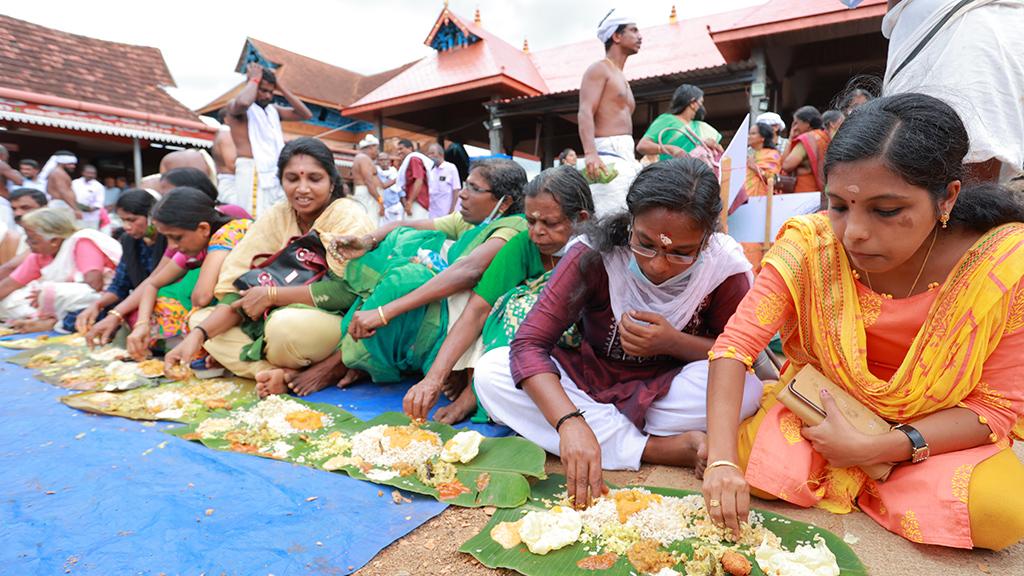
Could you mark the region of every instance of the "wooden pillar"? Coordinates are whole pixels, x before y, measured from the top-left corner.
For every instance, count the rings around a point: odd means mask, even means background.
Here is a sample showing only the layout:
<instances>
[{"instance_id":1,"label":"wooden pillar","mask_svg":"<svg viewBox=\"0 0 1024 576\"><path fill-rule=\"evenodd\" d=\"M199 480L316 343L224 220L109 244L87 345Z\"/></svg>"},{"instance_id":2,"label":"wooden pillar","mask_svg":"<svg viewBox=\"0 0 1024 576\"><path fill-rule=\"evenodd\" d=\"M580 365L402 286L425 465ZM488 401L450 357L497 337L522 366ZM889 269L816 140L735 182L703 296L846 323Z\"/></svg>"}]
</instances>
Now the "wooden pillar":
<instances>
[{"instance_id":1,"label":"wooden pillar","mask_svg":"<svg viewBox=\"0 0 1024 576\"><path fill-rule=\"evenodd\" d=\"M504 153L503 138L502 127L503 127L501 119L497 114L497 104L496 98L485 104L484 105L489 114L489 119L486 123L489 135L489 147L491 155L495 155Z\"/></svg>"},{"instance_id":2,"label":"wooden pillar","mask_svg":"<svg viewBox=\"0 0 1024 576\"><path fill-rule=\"evenodd\" d=\"M755 67L749 91L749 107L752 121L761 113L769 110L769 103L767 91L767 69L765 49L762 45L758 45L751 48L751 56L750 60L754 63Z\"/></svg>"},{"instance_id":3,"label":"wooden pillar","mask_svg":"<svg viewBox=\"0 0 1024 576\"><path fill-rule=\"evenodd\" d=\"M553 166L555 156L557 153L555 149L554 120L550 114L544 114L542 121L542 137L543 141L542 146L541 165L543 169L549 168Z\"/></svg>"},{"instance_id":4,"label":"wooden pillar","mask_svg":"<svg viewBox=\"0 0 1024 576\"><path fill-rule=\"evenodd\" d=\"M141 183L143 178L142 169L141 148L139 138L132 138L133 148L133 166L135 173L135 187L141 187Z\"/></svg>"},{"instance_id":5,"label":"wooden pillar","mask_svg":"<svg viewBox=\"0 0 1024 576\"><path fill-rule=\"evenodd\" d=\"M384 127L383 112L379 110L376 114L375 122L376 130L376 135L380 144L379 149L382 150L384 149L383 142L384 144Z\"/></svg>"}]
</instances>

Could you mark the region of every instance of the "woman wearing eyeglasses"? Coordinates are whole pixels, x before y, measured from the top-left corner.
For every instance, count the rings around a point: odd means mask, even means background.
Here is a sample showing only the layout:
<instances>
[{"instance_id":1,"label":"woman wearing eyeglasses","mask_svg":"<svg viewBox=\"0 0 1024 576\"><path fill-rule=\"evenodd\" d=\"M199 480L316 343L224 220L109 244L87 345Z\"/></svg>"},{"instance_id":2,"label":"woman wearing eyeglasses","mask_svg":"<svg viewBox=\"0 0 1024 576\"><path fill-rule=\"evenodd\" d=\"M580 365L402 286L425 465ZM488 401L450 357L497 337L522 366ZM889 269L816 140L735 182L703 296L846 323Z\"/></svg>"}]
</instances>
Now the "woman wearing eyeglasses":
<instances>
[{"instance_id":1,"label":"woman wearing eyeglasses","mask_svg":"<svg viewBox=\"0 0 1024 576\"><path fill-rule=\"evenodd\" d=\"M566 471L568 493L580 507L603 493L602 469L637 469L642 462L701 467L705 450L707 353L752 283L751 267L737 242L715 231L722 210L717 178L700 160L680 157L650 165L637 175L627 195L628 212L607 217L587 231L591 246L578 244L566 254L511 343L511 353L497 348L477 361L475 379L477 396L492 418L561 457ZM751 374L746 380L742 414L755 413L763 385ZM579 330L582 344L574 350L558 347L560 336L574 324Z\"/></svg>"}]
</instances>

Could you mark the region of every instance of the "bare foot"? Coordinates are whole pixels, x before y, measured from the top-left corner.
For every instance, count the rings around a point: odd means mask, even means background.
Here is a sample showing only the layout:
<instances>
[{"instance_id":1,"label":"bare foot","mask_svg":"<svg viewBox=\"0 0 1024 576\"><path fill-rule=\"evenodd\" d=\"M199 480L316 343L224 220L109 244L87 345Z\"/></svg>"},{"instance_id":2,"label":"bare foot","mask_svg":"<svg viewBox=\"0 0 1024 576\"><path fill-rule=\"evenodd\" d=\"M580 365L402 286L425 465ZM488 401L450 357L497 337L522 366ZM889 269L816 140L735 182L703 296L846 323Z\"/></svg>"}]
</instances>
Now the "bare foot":
<instances>
[{"instance_id":1,"label":"bare foot","mask_svg":"<svg viewBox=\"0 0 1024 576\"><path fill-rule=\"evenodd\" d=\"M352 369L348 369L342 378L337 382L336 386L342 389L365 378L368 374L360 370Z\"/></svg>"},{"instance_id":2,"label":"bare foot","mask_svg":"<svg viewBox=\"0 0 1024 576\"><path fill-rule=\"evenodd\" d=\"M469 417L476 409L477 405L475 394L471 386L466 386L456 400L452 403L446 406L439 408L434 414L433 419L438 422L451 425L462 421Z\"/></svg>"},{"instance_id":3,"label":"bare foot","mask_svg":"<svg viewBox=\"0 0 1024 576\"><path fill-rule=\"evenodd\" d=\"M670 436L650 436L643 452L642 461L650 463L694 468L696 476L702 477L707 458L706 433L699 431L692 431Z\"/></svg>"},{"instance_id":4,"label":"bare foot","mask_svg":"<svg viewBox=\"0 0 1024 576\"><path fill-rule=\"evenodd\" d=\"M257 383L256 388L260 398L264 398L270 395L288 394L289 390L288 381L293 377L296 371L282 368L275 368L258 372L255 377Z\"/></svg>"},{"instance_id":5,"label":"bare foot","mask_svg":"<svg viewBox=\"0 0 1024 576\"><path fill-rule=\"evenodd\" d=\"M45 332L53 329L57 322L52 318L40 318L42 319L30 320L18 320L11 323L11 327L21 333Z\"/></svg>"},{"instance_id":6,"label":"bare foot","mask_svg":"<svg viewBox=\"0 0 1024 576\"><path fill-rule=\"evenodd\" d=\"M452 372L446 380L442 388L443 395L450 400L456 400L467 386L469 381L469 369L456 372Z\"/></svg>"},{"instance_id":7,"label":"bare foot","mask_svg":"<svg viewBox=\"0 0 1024 576\"><path fill-rule=\"evenodd\" d=\"M349 372L342 362L341 353L337 352L325 359L312 365L299 373L290 381L289 387L297 396L306 396L323 389L345 376Z\"/></svg>"}]
</instances>

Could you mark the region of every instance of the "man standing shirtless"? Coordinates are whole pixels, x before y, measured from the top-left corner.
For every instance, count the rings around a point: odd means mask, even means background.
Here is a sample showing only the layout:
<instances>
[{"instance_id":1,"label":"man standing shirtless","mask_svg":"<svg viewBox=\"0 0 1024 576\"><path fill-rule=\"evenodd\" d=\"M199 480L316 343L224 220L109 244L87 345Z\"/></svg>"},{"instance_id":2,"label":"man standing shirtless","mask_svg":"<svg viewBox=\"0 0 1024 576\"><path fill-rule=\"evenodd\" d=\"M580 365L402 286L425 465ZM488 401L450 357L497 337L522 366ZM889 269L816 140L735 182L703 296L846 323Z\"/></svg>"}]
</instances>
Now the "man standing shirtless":
<instances>
[{"instance_id":1,"label":"man standing shirtless","mask_svg":"<svg viewBox=\"0 0 1024 576\"><path fill-rule=\"evenodd\" d=\"M613 10L599 23L597 36L605 45L606 57L590 66L584 74L581 85L578 117L579 133L585 155L586 171L594 200L596 215L600 216L626 208L625 199L628 188L639 169L634 152L632 117L635 106L633 94L623 72L626 59L640 50L642 39L634 19Z\"/></svg>"},{"instance_id":2,"label":"man standing shirtless","mask_svg":"<svg viewBox=\"0 0 1024 576\"><path fill-rule=\"evenodd\" d=\"M284 197L283 190L277 177L277 161L284 143L281 121L304 121L311 118L312 114L302 101L280 83L273 72L256 63L249 63L247 70L248 83L228 104L228 112L233 118L228 124L231 128L231 135L237 152L236 163L236 194L233 203L245 208L256 218ZM272 103L275 88L280 92L292 107L284 107Z\"/></svg>"},{"instance_id":3,"label":"man standing shirtless","mask_svg":"<svg viewBox=\"0 0 1024 576\"><path fill-rule=\"evenodd\" d=\"M379 219L385 215L381 184L378 177L375 163L379 152L379 141L375 136L369 134L358 143L358 151L354 159L352 169L353 173L354 191L353 198L363 205L369 218L375 225L379 225Z\"/></svg>"},{"instance_id":4,"label":"man standing shirtless","mask_svg":"<svg viewBox=\"0 0 1024 576\"><path fill-rule=\"evenodd\" d=\"M235 198L235 174L236 168L235 164L237 154L231 134L231 124L235 121L224 107L218 114L218 118L222 123L215 137L211 152L215 167L219 199L223 202Z\"/></svg>"},{"instance_id":5,"label":"man standing shirtless","mask_svg":"<svg viewBox=\"0 0 1024 576\"><path fill-rule=\"evenodd\" d=\"M77 164L77 157L69 151L62 150L54 153L45 165L40 175L40 179L45 181L45 192L50 199L63 203L73 212L76 220L80 220L83 212L78 208L75 195L72 188L72 180L71 176L74 172Z\"/></svg>"}]
</instances>

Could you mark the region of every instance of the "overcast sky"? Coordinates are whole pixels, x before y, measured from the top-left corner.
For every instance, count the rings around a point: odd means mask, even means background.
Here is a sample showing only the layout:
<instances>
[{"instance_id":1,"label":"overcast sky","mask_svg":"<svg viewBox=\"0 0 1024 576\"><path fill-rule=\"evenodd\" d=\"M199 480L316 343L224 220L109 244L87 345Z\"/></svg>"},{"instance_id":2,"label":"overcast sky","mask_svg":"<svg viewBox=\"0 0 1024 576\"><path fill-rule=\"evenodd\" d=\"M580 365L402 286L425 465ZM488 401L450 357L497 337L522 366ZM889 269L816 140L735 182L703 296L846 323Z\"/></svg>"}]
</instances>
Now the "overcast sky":
<instances>
[{"instance_id":1,"label":"overcast sky","mask_svg":"<svg viewBox=\"0 0 1024 576\"><path fill-rule=\"evenodd\" d=\"M430 52L422 43L443 6L443 0L313 0L286 2L255 1L181 0L160 3L135 0L93 0L89 1L47 0L31 2L4 1L3 13L49 27L106 40L159 47L178 86L172 93L192 109L206 104L242 79L233 70L247 35L317 59L364 74L380 72L420 58ZM594 37L596 26L610 8L617 5L629 8L641 27L666 23L673 3L682 19L761 4L767 0L647 0L618 3L606 0L450 0L450 9L469 20L478 6L481 11L483 27L518 47L526 37L533 51Z\"/></svg>"}]
</instances>

